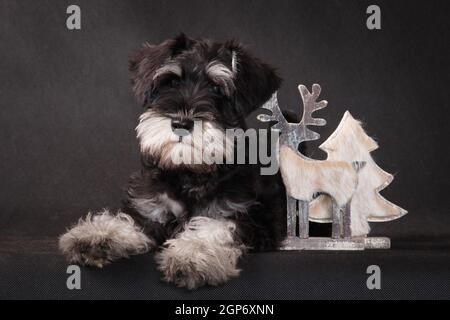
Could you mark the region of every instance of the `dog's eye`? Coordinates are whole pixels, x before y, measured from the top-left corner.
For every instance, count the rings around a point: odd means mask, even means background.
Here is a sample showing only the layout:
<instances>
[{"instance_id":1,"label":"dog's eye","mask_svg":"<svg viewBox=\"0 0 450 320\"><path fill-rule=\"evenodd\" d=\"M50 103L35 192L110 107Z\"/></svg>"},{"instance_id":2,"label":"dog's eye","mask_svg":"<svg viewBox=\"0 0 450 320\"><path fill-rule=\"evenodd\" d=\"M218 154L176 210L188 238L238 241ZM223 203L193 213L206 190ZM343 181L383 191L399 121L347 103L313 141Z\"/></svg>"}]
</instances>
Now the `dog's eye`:
<instances>
[{"instance_id":1,"label":"dog's eye","mask_svg":"<svg viewBox=\"0 0 450 320\"><path fill-rule=\"evenodd\" d=\"M220 86L216 84L210 84L209 87L210 91L215 94L220 95L222 94L222 91Z\"/></svg>"},{"instance_id":2,"label":"dog's eye","mask_svg":"<svg viewBox=\"0 0 450 320\"><path fill-rule=\"evenodd\" d=\"M172 88L178 88L180 85L180 79L173 78L175 79L171 79L169 83L169 86Z\"/></svg>"},{"instance_id":3,"label":"dog's eye","mask_svg":"<svg viewBox=\"0 0 450 320\"><path fill-rule=\"evenodd\" d=\"M178 78L172 77L160 77L162 78L158 79L155 85L156 88L164 89L165 88L178 88L180 85L180 81L182 81Z\"/></svg>"},{"instance_id":4,"label":"dog's eye","mask_svg":"<svg viewBox=\"0 0 450 320\"><path fill-rule=\"evenodd\" d=\"M158 94L158 93L157 89L153 88L154 89L149 90L145 93L145 97L143 105L143 107L147 106L148 104L153 102L156 98Z\"/></svg>"}]
</instances>

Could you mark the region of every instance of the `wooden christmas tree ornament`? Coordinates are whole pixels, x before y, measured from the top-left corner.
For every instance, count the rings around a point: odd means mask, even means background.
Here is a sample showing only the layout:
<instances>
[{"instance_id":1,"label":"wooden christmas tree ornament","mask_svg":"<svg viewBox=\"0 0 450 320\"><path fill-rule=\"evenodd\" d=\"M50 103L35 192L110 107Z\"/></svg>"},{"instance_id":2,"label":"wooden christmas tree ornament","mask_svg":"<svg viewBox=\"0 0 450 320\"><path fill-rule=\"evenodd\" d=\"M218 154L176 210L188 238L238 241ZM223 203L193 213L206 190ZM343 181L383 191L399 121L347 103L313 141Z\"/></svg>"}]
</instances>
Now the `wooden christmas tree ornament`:
<instances>
[{"instance_id":1,"label":"wooden christmas tree ornament","mask_svg":"<svg viewBox=\"0 0 450 320\"><path fill-rule=\"evenodd\" d=\"M378 144L364 132L360 122L354 119L348 110L346 111L339 125L332 135L323 143L318 147L326 152L329 160L341 160L350 162L356 159L364 161L366 164L364 169L359 174L358 184L351 202L351 224L352 236L364 236L368 234L370 230L368 222L381 222L390 221L401 217L408 212L383 198L379 193L383 189L392 182L393 176L380 168L371 157L370 153L378 148ZM310 203L310 215L309 220L317 222L331 222L332 218L332 203L331 198L325 195L321 195Z\"/></svg>"}]
</instances>

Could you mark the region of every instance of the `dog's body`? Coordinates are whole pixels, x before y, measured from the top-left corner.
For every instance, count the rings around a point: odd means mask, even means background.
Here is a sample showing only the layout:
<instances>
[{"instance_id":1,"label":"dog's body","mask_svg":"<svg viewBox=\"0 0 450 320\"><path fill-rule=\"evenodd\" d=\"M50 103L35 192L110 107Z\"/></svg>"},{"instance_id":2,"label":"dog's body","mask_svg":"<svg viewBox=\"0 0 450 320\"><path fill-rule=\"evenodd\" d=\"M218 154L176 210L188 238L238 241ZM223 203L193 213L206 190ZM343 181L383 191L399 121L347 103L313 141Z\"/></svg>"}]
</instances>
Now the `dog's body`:
<instances>
[{"instance_id":1,"label":"dog's body","mask_svg":"<svg viewBox=\"0 0 450 320\"><path fill-rule=\"evenodd\" d=\"M245 250L275 250L284 238L286 230L285 191L279 175L261 176L259 165L239 164L225 164L215 161L233 153L233 145L224 134L226 129L248 129L244 119L263 104L279 86L281 81L270 66L253 57L240 46L232 42L222 43L193 40L181 35L157 45L147 45L129 58L136 99L148 109L141 116L137 131L142 157L142 170L132 176L123 208L119 213L104 212L86 217L60 238L60 247L71 261L82 264L102 266L116 259L162 247L155 257L165 279L178 285L193 288L206 284L217 285L238 274L237 260ZM195 162L173 161L179 157L185 160L192 148L203 156ZM195 139L201 134L206 143L198 147ZM194 121L202 121L198 127Z\"/></svg>"}]
</instances>

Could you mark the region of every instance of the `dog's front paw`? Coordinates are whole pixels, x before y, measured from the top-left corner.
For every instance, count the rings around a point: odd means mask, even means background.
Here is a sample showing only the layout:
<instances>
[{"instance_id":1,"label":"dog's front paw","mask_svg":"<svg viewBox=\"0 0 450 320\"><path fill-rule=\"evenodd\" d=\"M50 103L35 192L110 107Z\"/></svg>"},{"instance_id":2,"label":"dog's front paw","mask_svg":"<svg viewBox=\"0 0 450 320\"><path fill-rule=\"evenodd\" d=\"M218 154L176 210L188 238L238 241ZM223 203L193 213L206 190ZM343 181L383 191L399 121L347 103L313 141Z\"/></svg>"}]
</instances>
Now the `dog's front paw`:
<instances>
[{"instance_id":1,"label":"dog's front paw","mask_svg":"<svg viewBox=\"0 0 450 320\"><path fill-rule=\"evenodd\" d=\"M77 263L90 266L102 267L117 259L129 257L131 255L143 253L156 245L134 224L133 219L127 215L122 213L115 215L110 214L107 210L103 212L95 215L88 214L85 219L81 219L78 224L60 237L59 242L60 249L71 263Z\"/></svg>"},{"instance_id":2,"label":"dog's front paw","mask_svg":"<svg viewBox=\"0 0 450 320\"><path fill-rule=\"evenodd\" d=\"M165 281L171 282L175 283L178 287L185 287L189 289L194 289L207 284L216 286L225 282L229 279L238 275L240 271L237 267L238 258L242 255L242 247L237 245L232 241L226 241L222 238L216 236L230 232L227 228L227 224L224 223L224 228L217 233L213 232L206 234L202 232L204 228L192 228L198 226L199 221L195 221L195 226L192 222L188 229L181 233L177 238L166 241L163 250L155 255L158 265L158 269L163 272ZM221 223L219 222L212 222L215 224Z\"/></svg>"},{"instance_id":3,"label":"dog's front paw","mask_svg":"<svg viewBox=\"0 0 450 320\"><path fill-rule=\"evenodd\" d=\"M105 239L97 241L97 239L88 239L84 238L80 239L72 238L66 238L67 233L60 239L60 247L63 252L71 263L75 263L88 266L95 266L101 268L116 259L116 256L111 248L112 243L110 243L109 239Z\"/></svg>"}]
</instances>

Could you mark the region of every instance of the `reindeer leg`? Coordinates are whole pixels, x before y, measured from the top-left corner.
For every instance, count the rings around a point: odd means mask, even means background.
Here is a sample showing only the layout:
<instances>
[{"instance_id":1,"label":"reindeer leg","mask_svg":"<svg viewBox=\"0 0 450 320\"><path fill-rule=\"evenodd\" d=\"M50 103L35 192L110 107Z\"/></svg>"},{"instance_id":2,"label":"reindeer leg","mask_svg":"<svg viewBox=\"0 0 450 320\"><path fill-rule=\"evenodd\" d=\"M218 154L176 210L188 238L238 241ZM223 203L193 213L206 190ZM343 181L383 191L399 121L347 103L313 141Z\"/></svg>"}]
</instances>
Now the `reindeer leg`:
<instances>
[{"instance_id":1,"label":"reindeer leg","mask_svg":"<svg viewBox=\"0 0 450 320\"><path fill-rule=\"evenodd\" d=\"M344 206L343 215L343 237L346 238L350 238L351 236L351 200L349 200L347 204Z\"/></svg>"},{"instance_id":2,"label":"reindeer leg","mask_svg":"<svg viewBox=\"0 0 450 320\"><path fill-rule=\"evenodd\" d=\"M296 235L296 221L297 211L296 204L297 200L287 195L287 235L288 237L292 237Z\"/></svg>"},{"instance_id":3,"label":"reindeer leg","mask_svg":"<svg viewBox=\"0 0 450 320\"><path fill-rule=\"evenodd\" d=\"M299 237L303 239L307 239L309 236L309 205L308 201L306 201L298 200L299 212Z\"/></svg>"},{"instance_id":4,"label":"reindeer leg","mask_svg":"<svg viewBox=\"0 0 450 320\"><path fill-rule=\"evenodd\" d=\"M335 239L340 238L341 234L342 234L341 229L341 208L339 207L334 199L332 199L332 238Z\"/></svg>"}]
</instances>

